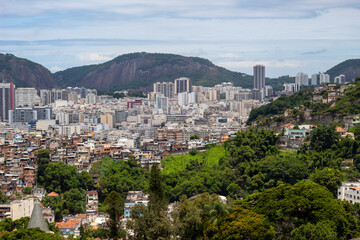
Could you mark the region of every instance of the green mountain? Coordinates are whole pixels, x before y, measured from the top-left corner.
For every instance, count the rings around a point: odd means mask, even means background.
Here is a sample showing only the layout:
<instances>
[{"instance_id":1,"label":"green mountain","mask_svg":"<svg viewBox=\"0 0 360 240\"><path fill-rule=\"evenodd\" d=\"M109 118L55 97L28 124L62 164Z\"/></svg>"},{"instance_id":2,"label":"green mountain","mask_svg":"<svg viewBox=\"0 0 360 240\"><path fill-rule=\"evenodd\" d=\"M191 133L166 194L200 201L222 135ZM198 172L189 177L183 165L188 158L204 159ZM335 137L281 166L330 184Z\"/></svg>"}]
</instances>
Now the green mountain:
<instances>
[{"instance_id":1,"label":"green mountain","mask_svg":"<svg viewBox=\"0 0 360 240\"><path fill-rule=\"evenodd\" d=\"M141 53L136 53L121 55L110 61L100 64L72 68L53 74L59 86L81 86L103 90L137 89L142 88L151 89L153 83L160 81L172 81L177 78L182 77L188 77L192 79L193 85L212 86L224 82L232 82L236 86L248 88L253 88L253 76L242 73L233 72L221 67L215 65L210 61L206 59L195 57L187 57L171 54L147 53ZM267 79L274 87L281 88L284 82L294 81L292 77L282 77L278 79Z\"/></svg>"},{"instance_id":2,"label":"green mountain","mask_svg":"<svg viewBox=\"0 0 360 240\"><path fill-rule=\"evenodd\" d=\"M207 59L196 57L186 57L173 54L143 53L132 53L119 56L105 63L71 68L51 74L49 70L38 64L22 58L19 58L11 54L0 54L0 81L13 82L19 87L51 88L56 87L81 86L103 90L142 89L152 89L153 82L162 81L172 81L177 78L182 77L188 77L192 79L193 85L212 86L224 82L231 82L236 86L247 88L253 88L253 76L242 73L230 71L224 68L217 66ZM345 74L348 81L353 79L360 74L360 59L346 60L327 71L330 75L332 80L336 75ZM283 88L283 83L294 82L294 77L287 76L283 76L278 78L266 78L266 84L273 86L275 91L281 91Z\"/></svg>"},{"instance_id":3,"label":"green mountain","mask_svg":"<svg viewBox=\"0 0 360 240\"><path fill-rule=\"evenodd\" d=\"M325 72L330 75L331 82L337 76L341 74L344 74L346 78L347 81L352 81L358 76L360 76L360 59L349 59L338 64L327 71Z\"/></svg>"},{"instance_id":4,"label":"green mountain","mask_svg":"<svg viewBox=\"0 0 360 240\"><path fill-rule=\"evenodd\" d=\"M350 85L344 85L345 89L340 91L341 87L336 87L334 91L339 91L338 94L340 94L335 101L327 101L329 94L333 94L334 90L332 89L324 89L321 91L313 91L313 89L304 89L289 96L281 96L276 100L266 105L253 109L250 113L247 123L250 125L253 121L260 125L269 125L275 122L285 122L292 118L300 121L311 120L315 121L321 118L329 117L333 119L342 119L348 116L360 114L360 76L355 78L355 82ZM288 109L293 112L286 118L284 116L284 112ZM307 119L305 119L305 112L309 113Z\"/></svg>"},{"instance_id":5,"label":"green mountain","mask_svg":"<svg viewBox=\"0 0 360 240\"><path fill-rule=\"evenodd\" d=\"M45 88L52 88L56 86L56 83L52 75L49 70L39 64L33 62L23 58L19 58L11 54L0 54L0 81L11 82L15 83L16 87L34 87L38 89Z\"/></svg>"}]
</instances>

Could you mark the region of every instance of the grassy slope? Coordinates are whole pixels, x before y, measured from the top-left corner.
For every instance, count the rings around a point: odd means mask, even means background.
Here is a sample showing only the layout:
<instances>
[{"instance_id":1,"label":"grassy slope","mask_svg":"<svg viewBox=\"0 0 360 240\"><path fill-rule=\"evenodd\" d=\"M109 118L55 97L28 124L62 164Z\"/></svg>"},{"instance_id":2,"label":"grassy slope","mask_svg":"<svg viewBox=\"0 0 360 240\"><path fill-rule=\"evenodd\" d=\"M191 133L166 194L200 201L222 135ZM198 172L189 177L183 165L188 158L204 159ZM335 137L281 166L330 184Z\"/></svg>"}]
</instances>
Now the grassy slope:
<instances>
[{"instance_id":1,"label":"grassy slope","mask_svg":"<svg viewBox=\"0 0 360 240\"><path fill-rule=\"evenodd\" d=\"M205 158L206 160L207 165L211 167L214 166L218 165L219 161L220 158L225 156L226 154L225 150L223 146L216 146L209 149L204 152L201 152L196 155L193 156L189 154L183 155L178 155L168 156L163 160L162 161L163 170L163 174L167 174L173 172L184 170L191 159L201 159Z\"/></svg>"}]
</instances>

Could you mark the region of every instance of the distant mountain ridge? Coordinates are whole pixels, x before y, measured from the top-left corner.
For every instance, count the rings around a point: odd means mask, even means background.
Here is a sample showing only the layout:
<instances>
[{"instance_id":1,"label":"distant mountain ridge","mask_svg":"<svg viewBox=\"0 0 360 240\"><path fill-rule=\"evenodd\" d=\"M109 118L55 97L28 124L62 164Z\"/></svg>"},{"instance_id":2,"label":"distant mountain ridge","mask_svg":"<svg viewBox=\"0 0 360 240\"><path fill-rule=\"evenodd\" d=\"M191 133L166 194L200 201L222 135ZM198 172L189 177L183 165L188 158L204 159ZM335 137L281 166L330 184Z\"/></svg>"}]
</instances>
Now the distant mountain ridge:
<instances>
[{"instance_id":1,"label":"distant mountain ridge","mask_svg":"<svg viewBox=\"0 0 360 240\"><path fill-rule=\"evenodd\" d=\"M240 73L230 71L224 68L215 65L206 59L195 57L187 57L171 54L145 53L133 53L119 56L109 61L102 64L93 65L71 68L54 74L59 86L81 86L103 90L107 89L116 90L127 89L150 88L154 82L161 81L172 81L177 78L182 77L187 77L191 78L194 85L213 86L222 82L233 82L236 86L252 87L252 76Z\"/></svg>"},{"instance_id":2,"label":"distant mountain ridge","mask_svg":"<svg viewBox=\"0 0 360 240\"><path fill-rule=\"evenodd\" d=\"M0 53L0 81L11 82L15 83L16 87L34 87L38 89L45 88L52 88L56 86L56 82L50 71L46 68L41 65L28 60L27 59L19 58L11 54L4 54Z\"/></svg>"},{"instance_id":3,"label":"distant mountain ridge","mask_svg":"<svg viewBox=\"0 0 360 240\"><path fill-rule=\"evenodd\" d=\"M101 90L145 89L151 90L154 82L161 81L172 81L177 78L182 77L188 77L192 79L193 85L213 86L222 82L232 82L236 86L247 88L253 88L253 76L244 73L234 72L221 67L217 66L207 59L196 57L186 57L179 55L171 54L149 53L142 52L121 55L105 63L77 67L71 68L51 74L49 70L42 66L29 60L17 57L11 54L0 54L0 83L3 79L7 82L14 82L17 87L34 87L38 89L45 88L79 86ZM331 75L331 81L336 76L344 73L348 80L360 75L360 59L353 59L342 62L326 72ZM283 83L294 82L294 77L287 76L283 76L278 78L266 78L266 85L272 85L275 91L283 90Z\"/></svg>"}]
</instances>

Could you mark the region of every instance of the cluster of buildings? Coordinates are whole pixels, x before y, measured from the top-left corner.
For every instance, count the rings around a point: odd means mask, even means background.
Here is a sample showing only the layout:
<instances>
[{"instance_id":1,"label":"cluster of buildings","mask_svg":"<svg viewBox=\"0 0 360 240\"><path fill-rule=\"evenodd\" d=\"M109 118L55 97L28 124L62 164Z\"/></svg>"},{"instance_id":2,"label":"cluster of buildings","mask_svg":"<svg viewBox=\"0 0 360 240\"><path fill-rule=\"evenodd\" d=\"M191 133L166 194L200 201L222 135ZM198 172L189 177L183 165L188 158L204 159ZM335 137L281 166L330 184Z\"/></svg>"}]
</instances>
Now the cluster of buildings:
<instances>
[{"instance_id":1,"label":"cluster of buildings","mask_svg":"<svg viewBox=\"0 0 360 240\"><path fill-rule=\"evenodd\" d=\"M106 95L97 95L97 90L84 88L48 89L18 88L12 83L0 83L0 177L1 191L10 196L28 187L33 188L33 196L27 199L15 200L7 204L0 205L0 220L8 216L14 220L24 216L29 216L36 205L34 199L42 199L45 195L44 190L36 188L37 158L37 150L47 149L51 152L50 159L52 163L60 162L77 167L78 171L89 171L92 163L107 157L121 159L136 158L142 167L149 167L155 163L160 163L163 156L195 148L201 149L210 144L218 144L230 139L237 131L243 128L251 110L267 103L274 95L273 87L265 85L265 66L258 65L254 67L254 89L245 89L226 82L213 87L193 86L190 78L181 77L171 82L154 82L153 91L145 98L124 97L119 99ZM98 226L106 222L106 216L98 213L98 196L96 191L89 191L87 195L86 214L68 217L56 225L64 234L77 234L81 224ZM139 191L129 192L125 202L124 227L130 216L131 208L138 204L147 204L148 196ZM304 126L300 129L294 129L292 125L284 126L286 138L292 141L290 148L296 147L296 141L301 141L313 126ZM295 92L303 85L309 85L309 80L306 74L300 73L296 78L295 86L285 86L285 91ZM51 222L55 221L52 209L41 208L42 216ZM310 85L314 85L328 81L328 77L320 75ZM333 93L327 97L338 96L342 93L336 88ZM345 78L341 75L336 81L343 83ZM57 193L49 193L47 197L57 197ZM288 144L285 138L283 144ZM95 183L99 180L95 177Z\"/></svg>"},{"instance_id":2,"label":"cluster of buildings","mask_svg":"<svg viewBox=\"0 0 360 240\"><path fill-rule=\"evenodd\" d=\"M311 78L309 78L308 74L301 72L295 76L295 83L285 83L284 86L284 92L286 93L290 93L298 91L301 87L312 86L317 86L322 85L327 83L331 83L329 74L323 73L316 73L311 75ZM346 80L346 78L344 74L340 74L342 75L337 76L334 78L332 83L337 84L345 84Z\"/></svg>"}]
</instances>

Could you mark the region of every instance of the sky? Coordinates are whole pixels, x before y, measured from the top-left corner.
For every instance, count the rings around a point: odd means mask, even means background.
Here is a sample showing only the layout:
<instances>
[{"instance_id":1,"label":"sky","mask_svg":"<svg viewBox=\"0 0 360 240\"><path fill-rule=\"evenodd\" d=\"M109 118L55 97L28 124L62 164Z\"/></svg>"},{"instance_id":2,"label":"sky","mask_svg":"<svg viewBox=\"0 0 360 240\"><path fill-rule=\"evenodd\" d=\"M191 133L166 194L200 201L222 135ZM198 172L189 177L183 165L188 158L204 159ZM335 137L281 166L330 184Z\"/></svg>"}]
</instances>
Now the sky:
<instances>
[{"instance_id":1,"label":"sky","mask_svg":"<svg viewBox=\"0 0 360 240\"><path fill-rule=\"evenodd\" d=\"M137 52L169 53L207 58L215 64L234 71L252 74L252 67L257 64L265 64L267 78L285 75L295 76L300 71L310 74L325 71L347 59L360 58L360 0L181 0L131 0L127 1L117 0L0 0L0 52L13 54L41 64L53 72L72 67L105 62L121 54Z\"/></svg>"}]
</instances>

